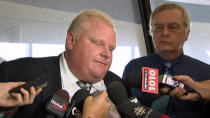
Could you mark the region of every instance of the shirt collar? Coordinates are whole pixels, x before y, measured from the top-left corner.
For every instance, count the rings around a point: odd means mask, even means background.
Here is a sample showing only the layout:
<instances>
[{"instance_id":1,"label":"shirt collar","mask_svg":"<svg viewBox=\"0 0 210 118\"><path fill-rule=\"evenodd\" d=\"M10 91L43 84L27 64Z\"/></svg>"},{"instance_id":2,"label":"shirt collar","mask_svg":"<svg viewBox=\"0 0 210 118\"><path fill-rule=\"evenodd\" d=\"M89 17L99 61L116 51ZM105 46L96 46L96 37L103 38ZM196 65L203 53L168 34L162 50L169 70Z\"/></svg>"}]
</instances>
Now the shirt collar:
<instances>
[{"instance_id":1,"label":"shirt collar","mask_svg":"<svg viewBox=\"0 0 210 118\"><path fill-rule=\"evenodd\" d=\"M68 67L67 63L64 56L64 53L62 53L60 60L61 72L64 78L68 78L72 80L69 82L73 83L77 83L75 82L79 81L72 73Z\"/></svg>"},{"instance_id":2,"label":"shirt collar","mask_svg":"<svg viewBox=\"0 0 210 118\"><path fill-rule=\"evenodd\" d=\"M75 86L76 84L77 87L74 88L79 89L81 88L78 88L79 86L78 87L76 83L76 82L80 80L74 76L68 67L66 60L64 56L64 54L63 52L60 58L60 68L61 72L62 86L64 89L68 89L68 93L70 90L70 86L73 85ZM94 92L96 90L100 90L98 91L105 90L106 90L106 86L105 85L104 80L102 80L100 81L91 85L93 85L93 91L91 88L91 92Z\"/></svg>"},{"instance_id":3,"label":"shirt collar","mask_svg":"<svg viewBox=\"0 0 210 118\"><path fill-rule=\"evenodd\" d=\"M183 52L182 54L175 59L171 61L168 61L162 58L161 56L157 54L157 58L161 63L161 64L165 65L164 64L168 62L172 64L172 66L180 62L183 62L184 54Z\"/></svg>"}]
</instances>

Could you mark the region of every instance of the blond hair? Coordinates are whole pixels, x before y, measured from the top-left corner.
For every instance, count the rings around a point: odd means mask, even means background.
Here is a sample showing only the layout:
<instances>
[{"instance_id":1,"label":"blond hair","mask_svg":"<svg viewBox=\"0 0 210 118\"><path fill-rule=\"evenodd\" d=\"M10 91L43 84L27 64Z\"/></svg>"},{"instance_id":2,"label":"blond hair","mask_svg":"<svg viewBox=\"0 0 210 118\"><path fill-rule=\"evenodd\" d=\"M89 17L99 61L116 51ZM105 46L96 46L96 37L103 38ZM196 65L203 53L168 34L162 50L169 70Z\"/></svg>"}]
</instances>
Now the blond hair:
<instances>
[{"instance_id":1,"label":"blond hair","mask_svg":"<svg viewBox=\"0 0 210 118\"><path fill-rule=\"evenodd\" d=\"M180 5L176 4L177 3L175 3L169 2L162 4L155 8L150 17L150 21L149 24L150 28L150 32L151 34L152 24L153 26L152 21L155 17L156 15L157 14L162 11L166 10L177 9L182 13L183 19L183 25L184 25L186 30L190 29L190 18L189 14L185 8Z\"/></svg>"},{"instance_id":2,"label":"blond hair","mask_svg":"<svg viewBox=\"0 0 210 118\"><path fill-rule=\"evenodd\" d=\"M73 32L77 35L75 36L78 37L80 36L81 31L85 29L88 25L87 26L88 20L89 18L93 17L97 17L103 20L106 24L110 26L114 29L114 26L115 28L114 22L110 16L109 16L105 13L98 10L93 9L91 10L85 10L80 13L72 22L68 29L67 33L72 32ZM80 38L76 38L78 39Z\"/></svg>"}]
</instances>

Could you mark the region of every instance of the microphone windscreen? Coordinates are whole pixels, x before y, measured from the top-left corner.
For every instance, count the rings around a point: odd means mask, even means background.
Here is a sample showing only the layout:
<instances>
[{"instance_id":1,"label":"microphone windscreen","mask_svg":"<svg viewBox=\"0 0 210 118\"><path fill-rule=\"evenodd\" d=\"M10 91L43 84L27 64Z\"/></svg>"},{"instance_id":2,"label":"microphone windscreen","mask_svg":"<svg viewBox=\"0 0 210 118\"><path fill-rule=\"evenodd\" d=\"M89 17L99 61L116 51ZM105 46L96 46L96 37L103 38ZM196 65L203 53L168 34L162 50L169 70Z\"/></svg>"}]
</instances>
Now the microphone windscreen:
<instances>
[{"instance_id":1,"label":"microphone windscreen","mask_svg":"<svg viewBox=\"0 0 210 118\"><path fill-rule=\"evenodd\" d=\"M65 116L68 117L73 118L78 116L79 118L81 115L81 114L84 102L87 97L91 95L90 94L89 91L88 91L84 89L79 89L73 96L71 100L71 102L68 108L67 112Z\"/></svg>"},{"instance_id":2,"label":"microphone windscreen","mask_svg":"<svg viewBox=\"0 0 210 118\"><path fill-rule=\"evenodd\" d=\"M78 110L82 110L83 104L84 104L84 100L89 96L90 96L90 95L89 91L88 91L84 89L79 89L73 96L71 101L71 105L74 104L74 106L78 106L76 107L80 109Z\"/></svg>"},{"instance_id":3,"label":"microphone windscreen","mask_svg":"<svg viewBox=\"0 0 210 118\"><path fill-rule=\"evenodd\" d=\"M90 95L89 91L88 91L84 89L79 89L73 96L71 101L75 101L77 105L78 104L82 102L85 102L83 101L87 98L86 97L90 96Z\"/></svg>"},{"instance_id":4,"label":"microphone windscreen","mask_svg":"<svg viewBox=\"0 0 210 118\"><path fill-rule=\"evenodd\" d=\"M128 100L126 101L125 101L121 104L118 106L118 111L124 116L126 116L130 118L161 118L163 114L162 114L159 112L155 111L152 109L148 107L144 106L140 104L136 104L131 102Z\"/></svg>"},{"instance_id":5,"label":"microphone windscreen","mask_svg":"<svg viewBox=\"0 0 210 118\"><path fill-rule=\"evenodd\" d=\"M138 73L140 74L132 73L127 73L124 77L124 82L125 82L127 86L135 88L142 88L142 74ZM158 78L158 82L161 83L163 78L163 75L160 75Z\"/></svg>"},{"instance_id":6,"label":"microphone windscreen","mask_svg":"<svg viewBox=\"0 0 210 118\"><path fill-rule=\"evenodd\" d=\"M141 74L131 73L129 73L124 76L124 80L127 86L135 88L141 88L142 86L142 78L141 80L142 76Z\"/></svg>"},{"instance_id":7,"label":"microphone windscreen","mask_svg":"<svg viewBox=\"0 0 210 118\"><path fill-rule=\"evenodd\" d=\"M63 99L66 99L64 100L69 101L69 95L67 91L62 89L59 89L56 93L56 95Z\"/></svg>"},{"instance_id":8,"label":"microphone windscreen","mask_svg":"<svg viewBox=\"0 0 210 118\"><path fill-rule=\"evenodd\" d=\"M116 106L117 104L117 106L123 102L123 101L128 99L128 96L127 91L124 85L121 83L117 81L116 81L112 82L112 83L108 85L107 90L108 95L109 97Z\"/></svg>"},{"instance_id":9,"label":"microphone windscreen","mask_svg":"<svg viewBox=\"0 0 210 118\"><path fill-rule=\"evenodd\" d=\"M69 95L67 91L61 89L60 88L52 98L51 98L46 107L46 110L52 114L47 115L48 117L50 116L54 117L53 116L59 117L57 118L62 118L65 114L68 106L69 104Z\"/></svg>"}]
</instances>

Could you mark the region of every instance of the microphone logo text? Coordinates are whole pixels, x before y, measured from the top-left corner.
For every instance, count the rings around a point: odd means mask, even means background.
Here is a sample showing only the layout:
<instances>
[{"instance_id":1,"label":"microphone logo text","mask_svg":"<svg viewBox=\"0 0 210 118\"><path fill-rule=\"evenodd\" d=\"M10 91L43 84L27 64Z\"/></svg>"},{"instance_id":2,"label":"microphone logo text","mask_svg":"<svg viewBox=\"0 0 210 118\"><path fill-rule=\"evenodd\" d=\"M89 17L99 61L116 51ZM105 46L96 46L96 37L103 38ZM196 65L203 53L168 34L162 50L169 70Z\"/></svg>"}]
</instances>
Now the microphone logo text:
<instances>
[{"instance_id":1,"label":"microphone logo text","mask_svg":"<svg viewBox=\"0 0 210 118\"><path fill-rule=\"evenodd\" d=\"M51 100L51 104L52 103L54 108L59 110L60 111L65 111L67 108L66 104L64 102L62 106L60 103L55 101L56 100Z\"/></svg>"},{"instance_id":2,"label":"microphone logo text","mask_svg":"<svg viewBox=\"0 0 210 118\"><path fill-rule=\"evenodd\" d=\"M159 74L158 69L146 67L143 67L142 70L142 91L145 92L153 93L158 94L158 86L159 88L158 78Z\"/></svg>"}]
</instances>

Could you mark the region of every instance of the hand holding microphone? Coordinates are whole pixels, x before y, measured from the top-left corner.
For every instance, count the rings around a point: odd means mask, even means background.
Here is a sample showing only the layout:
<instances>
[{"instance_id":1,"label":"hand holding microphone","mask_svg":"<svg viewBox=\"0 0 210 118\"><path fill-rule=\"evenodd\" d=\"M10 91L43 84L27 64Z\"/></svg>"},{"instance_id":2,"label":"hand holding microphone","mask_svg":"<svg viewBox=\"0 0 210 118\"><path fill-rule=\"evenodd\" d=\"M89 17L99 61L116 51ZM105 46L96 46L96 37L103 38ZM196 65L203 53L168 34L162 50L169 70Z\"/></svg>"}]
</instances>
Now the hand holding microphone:
<instances>
[{"instance_id":1,"label":"hand holding microphone","mask_svg":"<svg viewBox=\"0 0 210 118\"><path fill-rule=\"evenodd\" d=\"M13 117L14 114L19 110L19 106L28 105L28 104L32 104L35 98L42 90L42 88L36 89L32 86L28 86L30 87L27 89L22 88L21 86L25 84L25 82L9 82L7 83L0 83L0 88L1 92L0 93L0 112L6 113L5 114L5 116L8 117ZM17 93L9 92L12 90L17 88L19 88L19 92Z\"/></svg>"},{"instance_id":2,"label":"hand holding microphone","mask_svg":"<svg viewBox=\"0 0 210 118\"><path fill-rule=\"evenodd\" d=\"M180 76L174 76L174 79L183 83L187 86L191 88L192 89L194 90L192 92L188 92L188 94L184 94L180 95L180 97L179 98L183 100L197 100L203 98L201 99L208 100L205 102L210 101L210 95L209 93L210 89L209 85L210 87L210 80L203 81L199 82L194 81L191 77L183 75L178 75ZM184 88L182 91L186 91Z\"/></svg>"},{"instance_id":3,"label":"hand holding microphone","mask_svg":"<svg viewBox=\"0 0 210 118\"><path fill-rule=\"evenodd\" d=\"M0 83L0 91L1 89L0 96L0 106L3 107L7 107L20 106L30 104L32 104L34 99L42 90L41 88L37 90L34 89L34 87L31 87L28 92L24 89L20 89L20 91L23 95L22 97L20 93L9 93L9 89L10 90L24 84L26 82L10 82L6 83Z\"/></svg>"},{"instance_id":4,"label":"hand holding microphone","mask_svg":"<svg viewBox=\"0 0 210 118\"><path fill-rule=\"evenodd\" d=\"M181 87L182 89L184 86L185 85L176 80L174 80L172 76L167 74L161 75L159 77L158 70L159 69L149 68L147 66L146 70L145 68L142 69L142 73L140 74L133 73L129 73L125 75L124 80L127 86L134 88L139 88L144 92L152 93L157 94L160 92L163 93L167 94L171 90L175 88Z\"/></svg>"},{"instance_id":5,"label":"hand holding microphone","mask_svg":"<svg viewBox=\"0 0 210 118\"><path fill-rule=\"evenodd\" d=\"M72 98L72 99L66 114L66 117L71 118L85 118L89 117L94 118L120 118L120 116L116 109L115 108L112 104L113 104L108 98L107 93L104 91L97 91L91 94L86 90L82 89L81 89L77 91Z\"/></svg>"},{"instance_id":6,"label":"hand holding microphone","mask_svg":"<svg viewBox=\"0 0 210 118\"><path fill-rule=\"evenodd\" d=\"M83 108L82 117L83 118L106 118L107 114L109 110L110 104L108 101L107 96L108 98L108 95L106 91L101 91L99 95L95 97L91 96L88 96L85 100Z\"/></svg>"},{"instance_id":7,"label":"hand holding microphone","mask_svg":"<svg viewBox=\"0 0 210 118\"><path fill-rule=\"evenodd\" d=\"M168 95L173 96L179 98L184 94L185 94L189 91L191 91L191 89L189 89L186 85L185 88L187 89L183 89L184 85L173 78L171 77L173 76L167 75L162 75L158 76L158 84L156 84L156 85L158 89L157 91L158 91L162 94L170 94ZM145 81L142 82L142 74L128 73L125 77L124 79L126 84L130 87L144 89L142 83L145 82ZM147 81L146 83L148 83ZM147 92L149 92L148 90Z\"/></svg>"}]
</instances>

